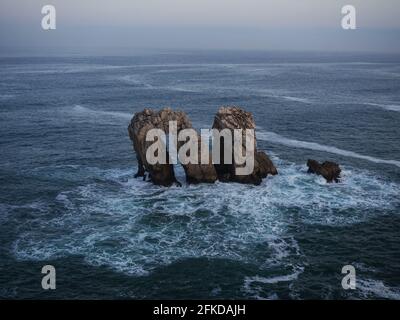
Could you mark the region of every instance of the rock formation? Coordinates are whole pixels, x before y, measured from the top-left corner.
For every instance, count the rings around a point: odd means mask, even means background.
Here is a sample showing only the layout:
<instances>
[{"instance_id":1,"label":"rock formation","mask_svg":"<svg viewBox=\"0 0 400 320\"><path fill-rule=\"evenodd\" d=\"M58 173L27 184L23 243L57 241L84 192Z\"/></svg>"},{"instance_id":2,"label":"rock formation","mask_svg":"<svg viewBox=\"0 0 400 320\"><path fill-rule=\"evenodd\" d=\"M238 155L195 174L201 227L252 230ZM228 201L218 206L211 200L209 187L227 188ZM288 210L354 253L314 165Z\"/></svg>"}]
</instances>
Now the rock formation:
<instances>
[{"instance_id":1,"label":"rock formation","mask_svg":"<svg viewBox=\"0 0 400 320\"><path fill-rule=\"evenodd\" d=\"M188 128L192 128L191 122L185 113L181 111L174 111L169 108L165 108L157 112L150 109L145 109L141 112L136 113L132 119L128 128L129 136L133 143L133 147L138 161L138 171L134 177L144 177L147 171L150 179L155 185L169 186L174 183L178 183L174 173L173 166L169 161L169 156L167 151L167 164L149 164L146 159L146 154L147 148L154 142L147 142L146 139L147 132L151 129L162 129L167 135L169 132L169 121L177 121L177 132ZM204 182L211 183L216 181L217 177L215 169L211 162L211 157L209 164L191 164L183 165L186 174L186 178L189 183L199 183ZM179 144L176 149L179 149Z\"/></svg>"},{"instance_id":2,"label":"rock formation","mask_svg":"<svg viewBox=\"0 0 400 320\"><path fill-rule=\"evenodd\" d=\"M169 160L168 149L166 147L167 160L166 164L150 164L146 159L146 151L155 141L147 142L145 137L150 129L161 129L166 134L170 134L169 121L176 121L177 125L177 135L181 130L192 128L191 122L185 113L181 111L174 111L169 108L165 108L157 112L150 109L145 109L141 112L136 113L132 119L128 128L129 136L133 143L133 147L138 161L138 171L135 176L146 178L146 173L148 173L150 179L155 185L169 186L175 183L179 183L175 176L173 165ZM256 142L254 138L254 169L250 175L240 175L236 174L236 168L241 167L234 162L234 149L232 144L232 163L224 163L224 139L221 139L220 148L220 156L221 164L212 164L212 153L210 152L208 164L182 164L186 175L186 181L189 183L213 183L218 179L224 182L235 182L251 184L260 184L263 178L267 177L268 174L274 175L278 173L272 162L265 153L256 149ZM245 111L237 107L221 107L214 119L213 129L221 130L226 129L231 130L232 134L234 129L255 129L255 124L251 113ZM243 131L242 148L245 155L246 147L245 131ZM200 156L201 144L201 139L199 134L197 134L198 142L198 153ZM178 151L186 142L178 142L177 149Z\"/></svg>"},{"instance_id":3,"label":"rock formation","mask_svg":"<svg viewBox=\"0 0 400 320\"><path fill-rule=\"evenodd\" d=\"M219 181L228 182L230 181L257 185L260 184L263 178L267 177L268 174L275 175L277 174L277 170L267 155L263 152L256 149L256 140L254 136L254 169L252 173L248 175L236 175L236 168L239 167L234 160L233 151L232 154L232 164L226 164L223 160L225 159L224 150L224 139L221 139L220 146L220 154L221 164L215 164L215 166ZM223 130L224 129L228 129L232 131L235 129L255 129L255 123L252 114L237 107L221 107L215 116L213 125L213 129ZM246 149L245 132L243 131L242 147L244 153Z\"/></svg>"},{"instance_id":4,"label":"rock formation","mask_svg":"<svg viewBox=\"0 0 400 320\"><path fill-rule=\"evenodd\" d=\"M308 173L314 173L318 175L322 175L327 181L328 183L335 182L339 182L340 175L341 171L339 165L333 162L325 161L325 162L321 164L315 160L309 159L307 162L308 169Z\"/></svg>"}]
</instances>

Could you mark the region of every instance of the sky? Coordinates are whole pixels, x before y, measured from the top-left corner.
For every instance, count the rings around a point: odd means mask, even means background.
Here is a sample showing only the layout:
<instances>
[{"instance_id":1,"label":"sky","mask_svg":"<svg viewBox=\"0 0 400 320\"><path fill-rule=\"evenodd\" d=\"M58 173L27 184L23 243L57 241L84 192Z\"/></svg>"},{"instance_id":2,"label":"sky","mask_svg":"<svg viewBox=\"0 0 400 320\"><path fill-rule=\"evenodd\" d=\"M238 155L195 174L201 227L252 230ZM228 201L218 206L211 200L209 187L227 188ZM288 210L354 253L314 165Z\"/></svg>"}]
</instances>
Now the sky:
<instances>
[{"instance_id":1,"label":"sky","mask_svg":"<svg viewBox=\"0 0 400 320\"><path fill-rule=\"evenodd\" d=\"M81 52L91 51L118 54L130 49L224 49L257 50L320 51L356 51L400 53L400 0L111 0L0 0L0 54L15 53L40 53L76 51ZM343 30L341 26L342 13L341 8L349 3L356 8L357 30ZM42 7L48 4L55 5L57 29L44 31L41 27Z\"/></svg>"}]
</instances>

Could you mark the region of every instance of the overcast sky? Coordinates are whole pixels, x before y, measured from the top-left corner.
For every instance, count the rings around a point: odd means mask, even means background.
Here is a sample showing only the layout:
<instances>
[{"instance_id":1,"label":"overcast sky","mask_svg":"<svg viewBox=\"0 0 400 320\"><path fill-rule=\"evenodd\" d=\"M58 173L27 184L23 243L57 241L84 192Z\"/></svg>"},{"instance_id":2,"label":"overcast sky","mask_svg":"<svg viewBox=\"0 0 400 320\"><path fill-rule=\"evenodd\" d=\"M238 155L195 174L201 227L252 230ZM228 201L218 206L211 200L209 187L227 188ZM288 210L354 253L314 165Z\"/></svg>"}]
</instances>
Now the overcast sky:
<instances>
[{"instance_id":1,"label":"overcast sky","mask_svg":"<svg viewBox=\"0 0 400 320\"><path fill-rule=\"evenodd\" d=\"M67 48L83 49L94 48L148 48L171 49L231 49L363 51L400 52L400 0L209 0L24 0L0 0L0 53L15 48L44 51L51 47L61 51ZM57 29L52 31L42 31L41 26L41 7L47 4L55 5L57 12ZM357 10L357 30L342 30L341 25L341 7L347 4L353 4Z\"/></svg>"}]
</instances>

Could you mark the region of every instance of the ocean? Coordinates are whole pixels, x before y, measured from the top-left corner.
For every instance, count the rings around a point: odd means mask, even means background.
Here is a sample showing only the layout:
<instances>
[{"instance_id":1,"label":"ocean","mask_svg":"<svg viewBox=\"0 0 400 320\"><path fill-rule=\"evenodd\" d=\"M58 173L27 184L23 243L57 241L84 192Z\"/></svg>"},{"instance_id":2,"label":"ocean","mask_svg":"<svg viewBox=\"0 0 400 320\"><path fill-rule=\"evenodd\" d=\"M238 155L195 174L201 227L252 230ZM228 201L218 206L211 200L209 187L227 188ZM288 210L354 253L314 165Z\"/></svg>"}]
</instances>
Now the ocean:
<instances>
[{"instance_id":1,"label":"ocean","mask_svg":"<svg viewBox=\"0 0 400 320\"><path fill-rule=\"evenodd\" d=\"M7 299L156 299L400 299L400 56L371 54L187 51L145 53L127 57L28 57L0 58L0 189L0 298ZM126 128L134 113L149 108L169 107L185 111L196 128L211 128L215 112L223 105L237 105L253 113L257 126L256 132L258 148L268 152L280 174L266 178L260 186L225 183L158 187L133 177L138 166ZM307 174L306 160L311 159L337 161L343 170L342 182L330 185L320 176ZM49 263L57 269L57 290L43 290L41 268ZM356 290L344 290L341 284L345 264L356 268ZM182 169L176 165L179 180L183 181Z\"/></svg>"}]
</instances>

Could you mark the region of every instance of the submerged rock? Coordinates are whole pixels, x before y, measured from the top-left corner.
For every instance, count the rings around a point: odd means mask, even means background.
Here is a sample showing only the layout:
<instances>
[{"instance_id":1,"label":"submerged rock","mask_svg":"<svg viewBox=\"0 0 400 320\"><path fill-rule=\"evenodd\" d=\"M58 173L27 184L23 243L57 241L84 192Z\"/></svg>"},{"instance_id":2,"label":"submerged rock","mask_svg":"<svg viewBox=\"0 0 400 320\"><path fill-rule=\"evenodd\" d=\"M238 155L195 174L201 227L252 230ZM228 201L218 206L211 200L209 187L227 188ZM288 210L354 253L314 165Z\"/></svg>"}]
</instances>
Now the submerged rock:
<instances>
[{"instance_id":1,"label":"submerged rock","mask_svg":"<svg viewBox=\"0 0 400 320\"><path fill-rule=\"evenodd\" d=\"M310 158L307 162L308 169L308 173L312 173L323 176L327 181L328 183L335 182L339 182L339 181L341 170L338 164L334 162L325 161L325 162L321 164L317 161Z\"/></svg>"},{"instance_id":2,"label":"submerged rock","mask_svg":"<svg viewBox=\"0 0 400 320\"><path fill-rule=\"evenodd\" d=\"M229 181L256 185L260 184L263 178L267 177L268 174L275 175L278 173L276 168L267 155L261 151L257 151L256 144L256 137L254 137L254 164L254 169L250 175L236 175L236 169L241 166L235 163L234 158L233 151L232 152L232 164L226 163L224 161L225 157L224 152L224 139L220 138L220 154L221 164L215 164L215 166L219 180L225 182L229 182ZM255 129L255 122L251 113L243 110L241 108L232 106L221 107L215 116L213 126L212 128L220 130L228 129L232 131L235 129ZM243 131L242 147L244 153L246 152L245 131ZM234 149L232 145L232 151Z\"/></svg>"}]
</instances>

